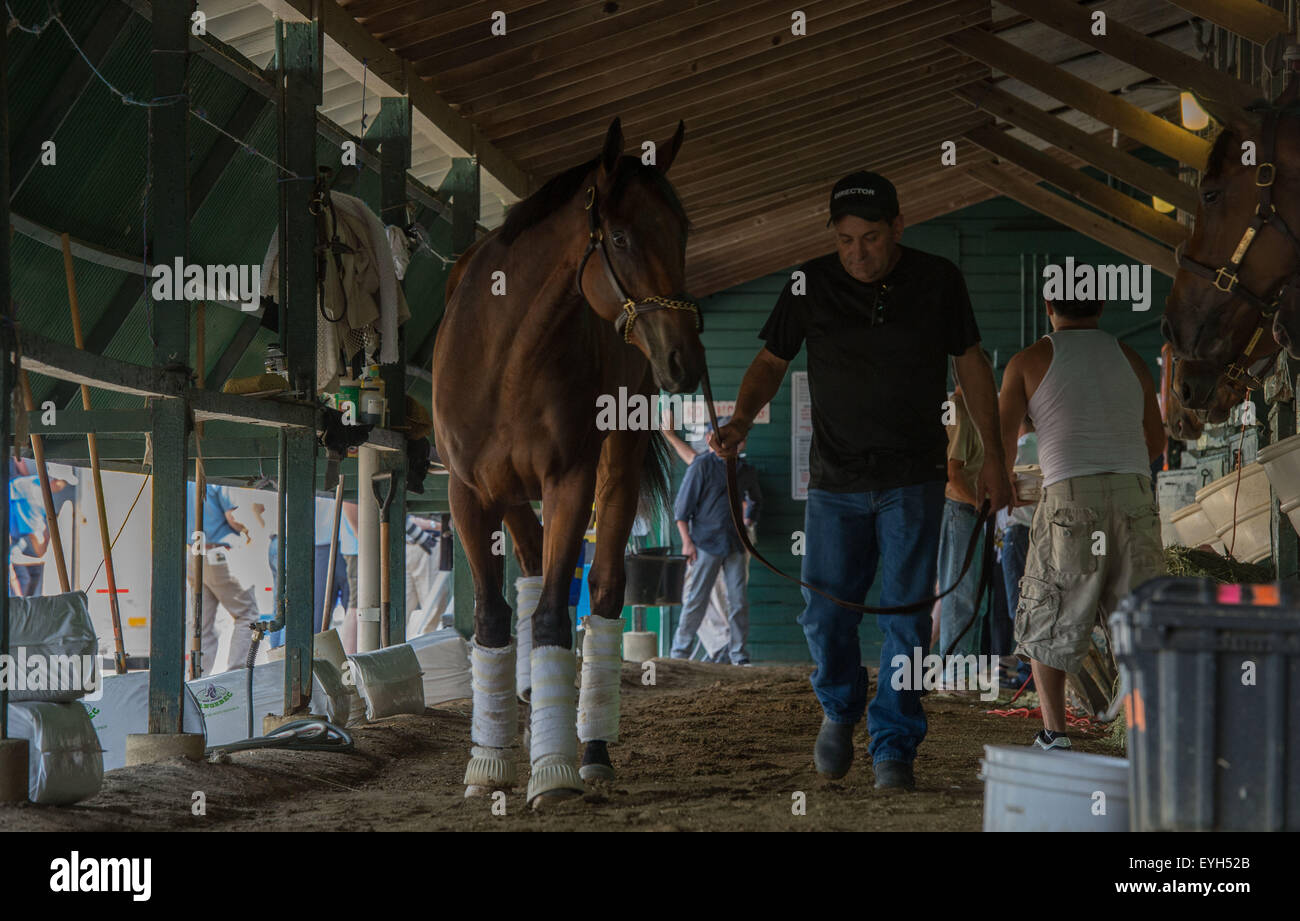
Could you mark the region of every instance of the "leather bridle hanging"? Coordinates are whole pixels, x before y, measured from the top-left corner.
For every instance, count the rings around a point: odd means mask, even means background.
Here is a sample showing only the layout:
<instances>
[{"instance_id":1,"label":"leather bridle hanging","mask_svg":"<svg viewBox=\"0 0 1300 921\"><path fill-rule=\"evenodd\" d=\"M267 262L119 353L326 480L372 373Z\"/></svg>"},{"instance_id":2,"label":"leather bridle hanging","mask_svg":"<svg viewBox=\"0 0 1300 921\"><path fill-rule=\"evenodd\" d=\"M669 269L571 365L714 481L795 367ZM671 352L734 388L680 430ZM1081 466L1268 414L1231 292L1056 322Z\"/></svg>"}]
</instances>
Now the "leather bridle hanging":
<instances>
[{"instance_id":1,"label":"leather bridle hanging","mask_svg":"<svg viewBox=\"0 0 1300 921\"><path fill-rule=\"evenodd\" d=\"M1256 210L1226 265L1215 269L1186 255L1181 246L1177 252L1177 264L1181 269L1211 282L1215 288L1229 296L1225 304L1236 295L1257 311L1259 319L1245 348L1228 366L1223 375L1235 387L1243 385L1262 388L1261 384L1248 370L1258 360L1252 356L1256 346L1269 330L1270 322L1284 298L1300 289L1300 262L1269 301L1249 290L1240 280L1240 269L1253 242L1264 227L1270 226L1282 233L1300 258L1300 241L1277 211L1273 201L1273 190L1276 178L1275 154L1277 129L1284 109L1272 109L1265 118L1261 139L1260 162L1256 168L1255 184L1259 191L1259 201Z\"/></svg>"}]
</instances>

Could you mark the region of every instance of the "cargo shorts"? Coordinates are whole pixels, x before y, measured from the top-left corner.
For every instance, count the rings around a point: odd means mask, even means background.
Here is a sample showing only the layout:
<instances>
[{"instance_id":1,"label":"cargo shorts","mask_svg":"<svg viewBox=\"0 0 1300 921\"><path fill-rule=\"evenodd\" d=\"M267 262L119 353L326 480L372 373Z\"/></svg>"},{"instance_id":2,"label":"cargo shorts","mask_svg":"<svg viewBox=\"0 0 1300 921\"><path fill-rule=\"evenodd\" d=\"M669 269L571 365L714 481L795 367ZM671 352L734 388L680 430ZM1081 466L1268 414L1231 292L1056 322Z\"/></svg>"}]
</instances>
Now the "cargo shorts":
<instances>
[{"instance_id":1,"label":"cargo shorts","mask_svg":"<svg viewBox=\"0 0 1300 921\"><path fill-rule=\"evenodd\" d=\"M1149 579L1165 573L1158 509L1153 499L1149 476L1107 473L1075 477L1045 487L1030 528L1028 555L1015 617L1015 653L1024 660L1033 659L1071 674L1078 673L1091 645L1092 629L1112 612L1123 597Z\"/></svg>"}]
</instances>

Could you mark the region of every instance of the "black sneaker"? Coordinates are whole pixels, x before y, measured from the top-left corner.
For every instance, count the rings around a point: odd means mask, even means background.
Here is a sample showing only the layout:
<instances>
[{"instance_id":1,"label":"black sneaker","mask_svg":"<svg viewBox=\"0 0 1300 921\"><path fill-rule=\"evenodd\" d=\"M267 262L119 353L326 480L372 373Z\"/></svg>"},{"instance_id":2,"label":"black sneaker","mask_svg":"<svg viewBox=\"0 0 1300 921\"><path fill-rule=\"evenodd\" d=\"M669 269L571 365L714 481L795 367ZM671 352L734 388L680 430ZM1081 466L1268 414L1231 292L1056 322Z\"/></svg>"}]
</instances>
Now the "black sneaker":
<instances>
[{"instance_id":1,"label":"black sneaker","mask_svg":"<svg viewBox=\"0 0 1300 921\"><path fill-rule=\"evenodd\" d=\"M1057 732L1044 729L1039 732L1034 739L1033 746L1043 751L1060 750L1070 750L1072 746L1070 741L1065 732Z\"/></svg>"},{"instance_id":2,"label":"black sneaker","mask_svg":"<svg viewBox=\"0 0 1300 921\"><path fill-rule=\"evenodd\" d=\"M847 774L853 759L853 732L856 724L834 722L825 716L814 748L814 758L816 770L822 775L831 779L838 779Z\"/></svg>"},{"instance_id":3,"label":"black sneaker","mask_svg":"<svg viewBox=\"0 0 1300 921\"><path fill-rule=\"evenodd\" d=\"M893 789L911 791L915 789L913 768L911 764L896 760L889 760L876 763L873 767L875 776L875 788L883 790Z\"/></svg>"}]
</instances>

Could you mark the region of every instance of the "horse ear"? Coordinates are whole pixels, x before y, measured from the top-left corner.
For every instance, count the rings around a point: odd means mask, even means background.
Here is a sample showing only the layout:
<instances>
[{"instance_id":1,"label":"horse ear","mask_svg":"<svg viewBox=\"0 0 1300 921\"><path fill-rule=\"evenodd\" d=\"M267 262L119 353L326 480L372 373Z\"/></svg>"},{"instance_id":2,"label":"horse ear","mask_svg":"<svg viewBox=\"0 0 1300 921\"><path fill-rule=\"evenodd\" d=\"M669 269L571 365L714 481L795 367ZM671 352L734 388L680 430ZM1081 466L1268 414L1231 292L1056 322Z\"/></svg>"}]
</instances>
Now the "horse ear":
<instances>
[{"instance_id":1,"label":"horse ear","mask_svg":"<svg viewBox=\"0 0 1300 921\"><path fill-rule=\"evenodd\" d=\"M617 116L612 122L607 132L603 147L601 158L601 168L605 177L612 176L623 153L624 141L621 125L621 119Z\"/></svg>"},{"instance_id":2,"label":"horse ear","mask_svg":"<svg viewBox=\"0 0 1300 921\"><path fill-rule=\"evenodd\" d=\"M656 165L662 173L666 173L674 161L681 147L685 130L684 121L679 121L677 128L671 139L660 147L656 160Z\"/></svg>"},{"instance_id":3,"label":"horse ear","mask_svg":"<svg viewBox=\"0 0 1300 921\"><path fill-rule=\"evenodd\" d=\"M1227 129L1244 139L1257 135L1262 125L1262 118L1259 114L1231 104L1225 105L1213 99L1193 92L1193 95L1202 108Z\"/></svg>"}]
</instances>

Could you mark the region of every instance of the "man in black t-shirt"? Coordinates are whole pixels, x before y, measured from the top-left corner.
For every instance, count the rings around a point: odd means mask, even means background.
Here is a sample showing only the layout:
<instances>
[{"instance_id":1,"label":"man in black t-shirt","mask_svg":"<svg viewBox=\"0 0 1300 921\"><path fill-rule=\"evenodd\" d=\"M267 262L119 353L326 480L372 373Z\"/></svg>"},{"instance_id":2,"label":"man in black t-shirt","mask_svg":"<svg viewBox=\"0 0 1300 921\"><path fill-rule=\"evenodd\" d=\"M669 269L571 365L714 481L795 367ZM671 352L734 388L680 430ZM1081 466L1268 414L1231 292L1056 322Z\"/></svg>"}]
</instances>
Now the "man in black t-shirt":
<instances>
[{"instance_id":1,"label":"man in black t-shirt","mask_svg":"<svg viewBox=\"0 0 1300 921\"><path fill-rule=\"evenodd\" d=\"M830 215L837 251L802 264L783 290L759 337L767 342L746 373L731 422L710 438L723 456L735 453L759 410L776 396L789 363L806 342L813 427L802 580L847 601L863 602L880 567L882 606L905 605L933 595L946 474L947 439L943 420L949 355L966 396L967 406L989 452L977 486L977 499L989 498L995 511L1009 503L1010 487L1000 442L995 388L961 272L948 260L899 245L904 227L893 185L878 173L858 172L841 179L831 194ZM800 618L816 668L811 679L825 716L814 751L817 771L832 778L844 776L852 762L852 730L866 709L877 788L912 789L912 762L927 728L918 687L911 686L930 645L929 611L877 618L884 635L877 694L867 709L867 672L862 666L857 627L862 615L803 589L805 608Z\"/></svg>"}]
</instances>

